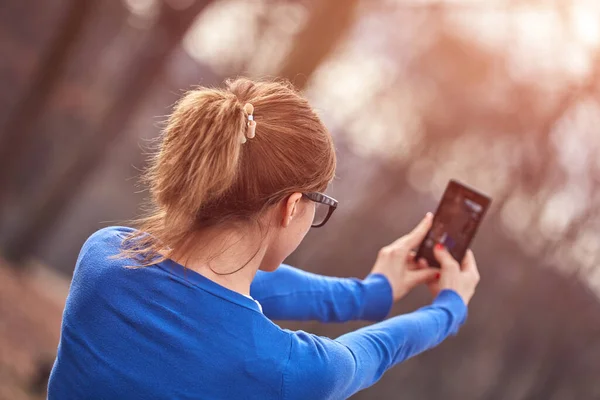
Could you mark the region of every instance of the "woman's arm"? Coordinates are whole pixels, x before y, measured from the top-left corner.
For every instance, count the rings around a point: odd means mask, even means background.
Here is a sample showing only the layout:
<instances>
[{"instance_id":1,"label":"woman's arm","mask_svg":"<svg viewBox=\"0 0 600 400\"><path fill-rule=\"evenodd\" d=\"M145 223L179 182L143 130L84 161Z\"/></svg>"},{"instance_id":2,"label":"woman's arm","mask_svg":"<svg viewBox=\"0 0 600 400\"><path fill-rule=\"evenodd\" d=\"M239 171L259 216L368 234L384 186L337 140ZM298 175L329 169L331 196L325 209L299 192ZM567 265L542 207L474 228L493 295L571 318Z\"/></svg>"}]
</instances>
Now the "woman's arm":
<instances>
[{"instance_id":1,"label":"woman's arm","mask_svg":"<svg viewBox=\"0 0 600 400\"><path fill-rule=\"evenodd\" d=\"M250 289L250 295L260 302L266 316L273 319L294 320L318 320L324 322L341 322L358 319L376 321L384 319L388 314L393 302L401 298L417 285L437 278L439 269L433 268L419 268L410 252L420 244L431 226L432 217L429 212L413 231L381 249L370 275L363 280L352 278L340 278L326 277L302 271L283 264L274 272L258 271Z\"/></svg>"},{"instance_id":2,"label":"woman's arm","mask_svg":"<svg viewBox=\"0 0 600 400\"><path fill-rule=\"evenodd\" d=\"M380 379L384 372L396 364L437 345L449 335L457 333L458 329L465 321L467 314L466 305L458 294L451 290L442 290L431 305L409 314L398 316L344 335L335 340L320 337L300 331L291 334L292 340L289 361L283 378L283 399L345 399L355 393L372 385Z\"/></svg>"},{"instance_id":3,"label":"woman's arm","mask_svg":"<svg viewBox=\"0 0 600 400\"><path fill-rule=\"evenodd\" d=\"M327 277L299 270L283 263L275 272L258 271L251 287L250 293L253 298L260 302L264 313L268 318L283 320L317 320L323 322L343 322L351 320L361 320L380 321L388 315L392 304L392 289L386 277L381 274L371 274L364 279Z\"/></svg>"}]
</instances>

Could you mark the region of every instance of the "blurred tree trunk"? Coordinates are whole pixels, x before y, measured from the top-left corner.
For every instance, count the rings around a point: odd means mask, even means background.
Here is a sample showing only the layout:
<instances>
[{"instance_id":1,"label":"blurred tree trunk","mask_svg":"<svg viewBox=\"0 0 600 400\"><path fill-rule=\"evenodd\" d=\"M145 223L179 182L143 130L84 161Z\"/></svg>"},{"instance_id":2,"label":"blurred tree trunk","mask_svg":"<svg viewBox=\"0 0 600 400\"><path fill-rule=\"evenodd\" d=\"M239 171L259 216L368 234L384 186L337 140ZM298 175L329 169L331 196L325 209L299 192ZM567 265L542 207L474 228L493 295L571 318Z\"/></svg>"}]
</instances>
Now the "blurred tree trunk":
<instances>
[{"instance_id":1,"label":"blurred tree trunk","mask_svg":"<svg viewBox=\"0 0 600 400\"><path fill-rule=\"evenodd\" d=\"M43 54L33 75L31 84L4 126L0 138L0 159L4 165L0 170L0 204L11 188L11 177L19 161L26 150L27 143L31 140L35 140L35 123L57 84L61 81L69 56L77 42L96 2L92 0L70 0L63 21L57 29L55 36L48 46L47 52Z\"/></svg>"},{"instance_id":2,"label":"blurred tree trunk","mask_svg":"<svg viewBox=\"0 0 600 400\"><path fill-rule=\"evenodd\" d=\"M317 1L306 25L296 39L291 52L285 62L276 75L290 80L299 89L303 89L311 76L317 68L336 47L340 40L344 38L354 23L358 0L332 0L330 1Z\"/></svg>"},{"instance_id":3,"label":"blurred tree trunk","mask_svg":"<svg viewBox=\"0 0 600 400\"><path fill-rule=\"evenodd\" d=\"M123 132L131 117L139 107L155 80L161 73L174 50L178 47L181 40L197 16L212 1L208 0L197 0L185 9L174 9L167 2L163 2L157 22L148 32L139 52L131 57L131 61L123 75L123 82L105 116L88 142L72 154L72 159L67 162L67 168L50 186L46 196L34 200L29 209L29 220L24 223L23 228L9 239L6 250L6 256L14 262L21 261L30 251L34 249L58 219L76 194L77 190L100 162L110 147L111 142Z\"/></svg>"}]
</instances>

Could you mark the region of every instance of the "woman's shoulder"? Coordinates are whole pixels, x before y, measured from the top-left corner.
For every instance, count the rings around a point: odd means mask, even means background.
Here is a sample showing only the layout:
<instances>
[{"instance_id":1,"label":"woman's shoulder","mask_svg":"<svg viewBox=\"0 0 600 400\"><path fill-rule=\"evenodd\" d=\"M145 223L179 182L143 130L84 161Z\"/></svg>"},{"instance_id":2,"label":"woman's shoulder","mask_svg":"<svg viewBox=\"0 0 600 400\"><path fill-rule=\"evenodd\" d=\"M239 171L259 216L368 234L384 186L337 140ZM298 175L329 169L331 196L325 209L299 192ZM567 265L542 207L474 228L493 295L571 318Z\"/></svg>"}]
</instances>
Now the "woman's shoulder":
<instances>
[{"instance_id":1,"label":"woman's shoulder","mask_svg":"<svg viewBox=\"0 0 600 400\"><path fill-rule=\"evenodd\" d=\"M114 245L120 246L121 241L129 234L136 230L133 228L122 226L109 226L98 230L91 234L83 244L80 254L80 258L88 252L93 249L97 250L100 247L114 247Z\"/></svg>"},{"instance_id":2,"label":"woman's shoulder","mask_svg":"<svg viewBox=\"0 0 600 400\"><path fill-rule=\"evenodd\" d=\"M114 257L119 253L122 240L130 233L134 231L133 228L122 226L110 226L98 230L90 235L84 243L78 256L75 271L76 272L86 265L94 265L94 266L118 263L122 261Z\"/></svg>"},{"instance_id":3,"label":"woman's shoulder","mask_svg":"<svg viewBox=\"0 0 600 400\"><path fill-rule=\"evenodd\" d=\"M109 226L100 229L91 234L88 238L84 244L84 248L87 245L92 245L100 242L113 241L117 239L121 240L130 233L135 231L135 229L130 227L122 226Z\"/></svg>"}]
</instances>

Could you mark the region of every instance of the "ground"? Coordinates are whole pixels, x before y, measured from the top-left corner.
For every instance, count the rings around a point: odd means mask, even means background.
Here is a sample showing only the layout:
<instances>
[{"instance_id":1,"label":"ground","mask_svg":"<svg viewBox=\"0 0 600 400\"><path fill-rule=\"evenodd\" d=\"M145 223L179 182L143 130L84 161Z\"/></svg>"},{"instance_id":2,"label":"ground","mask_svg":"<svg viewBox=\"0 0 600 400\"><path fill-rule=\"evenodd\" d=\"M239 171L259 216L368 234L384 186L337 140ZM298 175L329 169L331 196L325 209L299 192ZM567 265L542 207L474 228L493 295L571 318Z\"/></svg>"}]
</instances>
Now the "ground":
<instances>
[{"instance_id":1,"label":"ground","mask_svg":"<svg viewBox=\"0 0 600 400\"><path fill-rule=\"evenodd\" d=\"M60 334L60 324L69 282L67 278L55 274L45 267L36 265L18 269L10 267L0 259L0 400L23 400L44 399L48 373L53 363Z\"/></svg>"}]
</instances>

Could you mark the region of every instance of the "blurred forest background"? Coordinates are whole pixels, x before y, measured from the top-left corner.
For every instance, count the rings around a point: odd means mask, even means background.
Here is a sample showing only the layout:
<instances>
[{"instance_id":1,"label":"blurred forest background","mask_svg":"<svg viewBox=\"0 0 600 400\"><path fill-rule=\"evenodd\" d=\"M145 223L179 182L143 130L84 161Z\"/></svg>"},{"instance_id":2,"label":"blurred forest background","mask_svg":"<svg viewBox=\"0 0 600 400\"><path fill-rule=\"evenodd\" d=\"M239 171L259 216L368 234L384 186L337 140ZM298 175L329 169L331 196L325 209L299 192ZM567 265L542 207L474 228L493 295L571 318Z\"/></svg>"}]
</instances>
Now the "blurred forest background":
<instances>
[{"instance_id":1,"label":"blurred forest background","mask_svg":"<svg viewBox=\"0 0 600 400\"><path fill-rule=\"evenodd\" d=\"M218 85L230 76L287 77L312 100L334 136L340 162L338 176L329 193L341 201L339 209L325 228L313 231L289 261L300 268L328 275L363 277L372 266L378 249L406 232L435 206L449 178L456 178L493 196L494 204L473 245L483 278L462 332L438 348L394 368L376 385L356 395L354 399L424 399L541 400L600 399L600 3L596 0L328 0L111 0L3 0L0 5L0 284L0 399L43 399L46 381L58 340L62 307L79 248L92 231L136 216L145 194L134 185L145 160L148 141L159 134L161 123L182 91L194 85ZM281 325L334 337L362 324L285 323ZM426 290L417 290L394 309L396 313L411 311L429 301Z\"/></svg>"}]
</instances>

